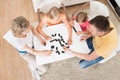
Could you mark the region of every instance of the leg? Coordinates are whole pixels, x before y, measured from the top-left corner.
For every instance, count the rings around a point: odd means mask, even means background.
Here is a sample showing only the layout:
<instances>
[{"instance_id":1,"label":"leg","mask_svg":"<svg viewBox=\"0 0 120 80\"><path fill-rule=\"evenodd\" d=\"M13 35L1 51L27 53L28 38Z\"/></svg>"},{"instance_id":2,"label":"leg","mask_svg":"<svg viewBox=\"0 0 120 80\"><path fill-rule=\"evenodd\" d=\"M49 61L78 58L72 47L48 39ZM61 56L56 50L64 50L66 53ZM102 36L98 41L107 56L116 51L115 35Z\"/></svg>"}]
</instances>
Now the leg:
<instances>
[{"instance_id":1,"label":"leg","mask_svg":"<svg viewBox=\"0 0 120 80\"><path fill-rule=\"evenodd\" d=\"M91 37L86 40L88 47L91 51L89 54L93 51L94 51L93 42L92 44L93 37Z\"/></svg>"},{"instance_id":2,"label":"leg","mask_svg":"<svg viewBox=\"0 0 120 80\"><path fill-rule=\"evenodd\" d=\"M81 68L84 69L82 68L86 68L94 64L99 62L99 61L103 60L103 57L101 56L97 58L97 59L89 61L85 60L81 60L79 63Z\"/></svg>"},{"instance_id":3,"label":"leg","mask_svg":"<svg viewBox=\"0 0 120 80\"><path fill-rule=\"evenodd\" d=\"M36 67L35 56L31 54L28 53L20 56L28 63L28 67L32 75L33 79L34 80L34 78L39 80L40 78L39 76L39 79L36 75Z\"/></svg>"},{"instance_id":4,"label":"leg","mask_svg":"<svg viewBox=\"0 0 120 80\"><path fill-rule=\"evenodd\" d=\"M22 56L25 61L27 61L27 62L31 68L34 73L36 69L37 71L38 69L39 75L41 75L47 72L48 66L49 65L43 65L37 66L36 63L35 56L31 54L28 53L26 54L23 56Z\"/></svg>"},{"instance_id":5,"label":"leg","mask_svg":"<svg viewBox=\"0 0 120 80\"><path fill-rule=\"evenodd\" d=\"M41 65L37 66L38 72L41 76L42 75L46 73L48 69L49 65L50 64L45 64L47 65Z\"/></svg>"},{"instance_id":6,"label":"leg","mask_svg":"<svg viewBox=\"0 0 120 80\"><path fill-rule=\"evenodd\" d=\"M70 20L68 15L67 12L66 8L63 2L61 4L65 13L65 14L67 18L67 20Z\"/></svg>"}]
</instances>

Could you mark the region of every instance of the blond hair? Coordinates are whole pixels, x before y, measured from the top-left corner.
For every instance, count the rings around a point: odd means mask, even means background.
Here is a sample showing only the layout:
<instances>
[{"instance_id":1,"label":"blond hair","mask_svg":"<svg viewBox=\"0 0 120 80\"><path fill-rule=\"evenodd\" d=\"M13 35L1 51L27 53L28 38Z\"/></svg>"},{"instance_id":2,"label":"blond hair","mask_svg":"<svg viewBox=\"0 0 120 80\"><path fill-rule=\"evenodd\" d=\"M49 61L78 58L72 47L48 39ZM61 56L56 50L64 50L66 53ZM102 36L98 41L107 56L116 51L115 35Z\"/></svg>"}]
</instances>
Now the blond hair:
<instances>
[{"instance_id":1,"label":"blond hair","mask_svg":"<svg viewBox=\"0 0 120 80\"><path fill-rule=\"evenodd\" d=\"M59 19L60 15L60 12L58 8L56 7L54 7L50 9L48 13L48 16L52 19L57 19L55 20Z\"/></svg>"},{"instance_id":2,"label":"blond hair","mask_svg":"<svg viewBox=\"0 0 120 80\"><path fill-rule=\"evenodd\" d=\"M76 21L79 22L85 22L86 21L88 17L86 12L81 12L77 14L76 17Z\"/></svg>"},{"instance_id":3,"label":"blond hair","mask_svg":"<svg viewBox=\"0 0 120 80\"><path fill-rule=\"evenodd\" d=\"M22 34L22 32L23 32L28 29L29 25L29 21L22 16L18 17L12 20L12 22L11 29L14 36L18 36Z\"/></svg>"}]
</instances>

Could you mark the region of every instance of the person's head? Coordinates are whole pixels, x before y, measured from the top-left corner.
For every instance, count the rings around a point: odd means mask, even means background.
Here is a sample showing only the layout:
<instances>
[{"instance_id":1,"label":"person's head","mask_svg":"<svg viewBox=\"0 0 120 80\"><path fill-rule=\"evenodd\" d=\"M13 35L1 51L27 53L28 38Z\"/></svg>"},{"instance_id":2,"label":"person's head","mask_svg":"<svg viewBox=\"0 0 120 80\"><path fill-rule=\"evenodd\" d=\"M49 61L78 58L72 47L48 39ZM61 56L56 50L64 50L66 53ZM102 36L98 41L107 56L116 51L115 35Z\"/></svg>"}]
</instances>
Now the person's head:
<instances>
[{"instance_id":1,"label":"person's head","mask_svg":"<svg viewBox=\"0 0 120 80\"><path fill-rule=\"evenodd\" d=\"M58 8L56 7L54 7L50 9L48 13L48 14L51 19L58 20L60 17L60 12Z\"/></svg>"},{"instance_id":2,"label":"person's head","mask_svg":"<svg viewBox=\"0 0 120 80\"><path fill-rule=\"evenodd\" d=\"M107 18L103 16L99 15L100 16L97 16L91 20L90 21L90 25L89 29L88 29L93 36L102 36L106 34L110 29L110 24L108 18Z\"/></svg>"},{"instance_id":3,"label":"person's head","mask_svg":"<svg viewBox=\"0 0 120 80\"><path fill-rule=\"evenodd\" d=\"M29 21L23 17L21 16L19 17L18 17L12 20L12 22L11 29L14 36L18 36L27 34L30 29L29 25Z\"/></svg>"},{"instance_id":4,"label":"person's head","mask_svg":"<svg viewBox=\"0 0 120 80\"><path fill-rule=\"evenodd\" d=\"M79 12L76 16L76 21L81 23L86 21L88 17L86 12Z\"/></svg>"}]
</instances>

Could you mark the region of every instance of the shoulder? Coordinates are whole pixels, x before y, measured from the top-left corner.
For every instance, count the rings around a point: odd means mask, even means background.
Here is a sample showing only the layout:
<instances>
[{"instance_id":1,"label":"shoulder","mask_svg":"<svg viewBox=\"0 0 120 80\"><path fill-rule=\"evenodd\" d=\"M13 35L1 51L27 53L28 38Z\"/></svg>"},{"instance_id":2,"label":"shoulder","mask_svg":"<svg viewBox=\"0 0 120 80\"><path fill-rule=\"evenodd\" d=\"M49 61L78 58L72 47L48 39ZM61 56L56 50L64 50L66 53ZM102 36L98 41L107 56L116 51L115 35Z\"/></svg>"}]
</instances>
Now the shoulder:
<instances>
[{"instance_id":1,"label":"shoulder","mask_svg":"<svg viewBox=\"0 0 120 80\"><path fill-rule=\"evenodd\" d=\"M39 23L38 24L37 29L41 27L48 22L49 18L48 15L44 15L41 19Z\"/></svg>"},{"instance_id":2,"label":"shoulder","mask_svg":"<svg viewBox=\"0 0 120 80\"><path fill-rule=\"evenodd\" d=\"M63 21L67 19L66 15L63 13L62 14L61 12L60 17Z\"/></svg>"},{"instance_id":3,"label":"shoulder","mask_svg":"<svg viewBox=\"0 0 120 80\"><path fill-rule=\"evenodd\" d=\"M47 20L49 17L48 15L44 15L43 20Z\"/></svg>"},{"instance_id":4,"label":"shoulder","mask_svg":"<svg viewBox=\"0 0 120 80\"><path fill-rule=\"evenodd\" d=\"M63 12L62 14L61 12L60 17L66 17L66 16Z\"/></svg>"}]
</instances>

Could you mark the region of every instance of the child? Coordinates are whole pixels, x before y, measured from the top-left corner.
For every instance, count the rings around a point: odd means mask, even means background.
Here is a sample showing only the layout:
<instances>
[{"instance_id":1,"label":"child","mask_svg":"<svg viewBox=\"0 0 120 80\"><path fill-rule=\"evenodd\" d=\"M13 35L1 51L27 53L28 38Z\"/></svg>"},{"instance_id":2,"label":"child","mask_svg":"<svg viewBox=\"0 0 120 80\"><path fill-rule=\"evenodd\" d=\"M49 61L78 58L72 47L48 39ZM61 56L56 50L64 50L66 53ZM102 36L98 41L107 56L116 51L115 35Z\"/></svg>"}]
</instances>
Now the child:
<instances>
[{"instance_id":1,"label":"child","mask_svg":"<svg viewBox=\"0 0 120 80\"><path fill-rule=\"evenodd\" d=\"M35 46L31 43L33 43L32 39L33 41L33 35L37 36L37 37L43 45L45 43L44 40L40 37L35 28L34 28L30 25L28 20L27 20L23 17L19 17L15 18L12 22L12 25L11 30L13 34L14 39L13 39L16 46L16 48L19 52L23 59L28 63L29 67L31 67L30 70L32 71L33 77L36 72L36 70L38 71L39 75L40 75L44 74L47 70L47 66L43 65L44 66L36 66L35 56L38 55L44 56L48 56L52 53L51 52L50 50L46 50L40 51L36 50L33 48L31 48Z\"/></svg>"},{"instance_id":2,"label":"child","mask_svg":"<svg viewBox=\"0 0 120 80\"><path fill-rule=\"evenodd\" d=\"M98 15L100 16L97 16L91 20L90 21L90 26L88 30L91 33L92 37L88 38L86 41L88 45L88 46L91 51L89 54L84 54L76 52L73 51L65 47L64 46L64 50L68 53L70 53L82 59L80 62L80 67L82 68L86 68L96 63L97 63L105 58L109 57L109 56L113 50L117 47L118 41L117 30L116 32L115 26L114 26L110 24L108 19L106 17L102 16Z\"/></svg>"},{"instance_id":3,"label":"child","mask_svg":"<svg viewBox=\"0 0 120 80\"><path fill-rule=\"evenodd\" d=\"M59 9L56 7L54 7L51 9L50 10L43 18L39 24L37 28L37 30L46 40L50 40L51 38L51 37L45 34L42 30L42 26L45 25L50 26L62 23L63 21L65 23L68 30L69 37L68 38L68 42L67 40L68 45L71 45L72 43L72 29L69 24L67 19L64 13L60 13Z\"/></svg>"},{"instance_id":4,"label":"child","mask_svg":"<svg viewBox=\"0 0 120 80\"><path fill-rule=\"evenodd\" d=\"M78 22L82 30L83 31L78 31L77 33L78 35L84 33L82 34L87 33L89 33L87 29L88 26L89 28L89 23L87 13L85 12L79 12L76 16L72 17L74 18L72 19L70 24L71 24L72 27L73 25L73 20L77 20L75 21Z\"/></svg>"},{"instance_id":5,"label":"child","mask_svg":"<svg viewBox=\"0 0 120 80\"><path fill-rule=\"evenodd\" d=\"M74 21L75 19L77 23L78 22L80 26L82 31L77 31L77 35L84 34L88 34L83 36L82 36L81 40L86 40L90 35L91 37L91 35L88 30L89 26L88 16L86 12L80 12L75 16L72 17L74 18L70 21L70 25L73 26L74 26L73 23L74 25Z\"/></svg>"}]
</instances>

